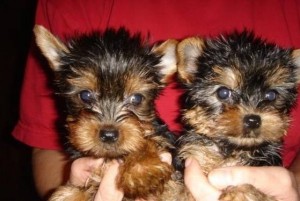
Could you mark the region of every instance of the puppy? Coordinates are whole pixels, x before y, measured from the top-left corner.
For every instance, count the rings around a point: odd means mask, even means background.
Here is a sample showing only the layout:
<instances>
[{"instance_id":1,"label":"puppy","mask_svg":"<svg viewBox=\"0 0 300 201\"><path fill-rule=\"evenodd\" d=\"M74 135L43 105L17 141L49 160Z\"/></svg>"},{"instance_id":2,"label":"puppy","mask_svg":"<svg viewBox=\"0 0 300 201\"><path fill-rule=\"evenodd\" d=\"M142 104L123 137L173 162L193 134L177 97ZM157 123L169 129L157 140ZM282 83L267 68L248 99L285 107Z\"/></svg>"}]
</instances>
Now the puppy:
<instances>
[{"instance_id":1,"label":"puppy","mask_svg":"<svg viewBox=\"0 0 300 201\"><path fill-rule=\"evenodd\" d=\"M60 40L43 27L37 25L34 30L37 43L49 63L54 75L54 82L55 92L65 100L66 112L66 124L68 144L73 150L72 155L78 157L90 156L96 158L104 158L105 162L103 166L96 170L93 176L89 179L84 187L78 187L71 185L65 185L57 189L50 199L51 201L66 200L93 200L102 178L107 162L114 160L122 161L117 181L117 187L123 190L125 195L124 201L139 198L161 200L177 200L179 191L177 186L178 182L172 178L174 171L173 167L160 159L160 154L164 152L170 152L173 148L174 137L163 122L158 118L154 106L154 102L164 86L169 82L170 78L176 71L176 40L170 40L152 47L144 42L139 34L132 35L124 28L116 29L108 29L103 32L94 32L75 36L66 42Z\"/></svg>"},{"instance_id":2,"label":"puppy","mask_svg":"<svg viewBox=\"0 0 300 201\"><path fill-rule=\"evenodd\" d=\"M299 80L300 50L286 49L281 48L256 36L251 32L246 30L242 32L235 32L217 37L204 39L197 37L186 38L178 44L178 75L179 81L185 91L182 97L182 121L184 129L183 135L178 141L178 159L183 160L189 157L196 158L206 174L215 168L238 165L253 166L277 166L282 164L281 154L281 148L283 137L286 133L290 122L290 112L295 103ZM218 200L225 201L272 201L276 199L264 194L249 184L238 186L231 186L224 190Z\"/></svg>"}]
</instances>

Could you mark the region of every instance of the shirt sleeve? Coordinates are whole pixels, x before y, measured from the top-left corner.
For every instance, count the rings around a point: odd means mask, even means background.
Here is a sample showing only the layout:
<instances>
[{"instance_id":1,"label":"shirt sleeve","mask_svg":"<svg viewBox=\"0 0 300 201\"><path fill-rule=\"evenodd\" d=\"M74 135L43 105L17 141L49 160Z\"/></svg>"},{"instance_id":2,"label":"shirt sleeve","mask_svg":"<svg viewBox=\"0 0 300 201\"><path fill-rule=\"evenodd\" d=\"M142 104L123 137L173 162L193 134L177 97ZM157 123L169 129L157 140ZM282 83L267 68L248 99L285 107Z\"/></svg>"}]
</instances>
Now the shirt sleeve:
<instances>
[{"instance_id":1,"label":"shirt sleeve","mask_svg":"<svg viewBox=\"0 0 300 201\"><path fill-rule=\"evenodd\" d=\"M15 138L24 143L30 146L46 149L61 149L64 142L63 125L61 110L61 105L58 101L52 90L51 83L51 71L46 60L41 54L39 49L36 45L33 37L31 48L29 52L26 64L24 78L21 93L19 119L12 133ZM89 1L82 0L78 1L68 0L64 1L58 0L39 0L37 6L36 11L35 24L41 25L48 29L52 33L63 40L76 32L86 32L97 29L103 29L107 26L107 22L113 5L113 0L100 1L88 0Z\"/></svg>"},{"instance_id":2,"label":"shirt sleeve","mask_svg":"<svg viewBox=\"0 0 300 201\"><path fill-rule=\"evenodd\" d=\"M56 150L61 149L61 144L59 134L59 130L57 126L59 123L58 113L56 109L56 101L48 79L51 75L47 68L47 63L40 53L35 43L34 38L32 38L32 44L28 54L25 70L24 78L21 92L19 120L12 133L16 139L30 146L45 149L54 149ZM38 1L35 23L43 26L49 29L50 27L47 6L47 1Z\"/></svg>"}]
</instances>

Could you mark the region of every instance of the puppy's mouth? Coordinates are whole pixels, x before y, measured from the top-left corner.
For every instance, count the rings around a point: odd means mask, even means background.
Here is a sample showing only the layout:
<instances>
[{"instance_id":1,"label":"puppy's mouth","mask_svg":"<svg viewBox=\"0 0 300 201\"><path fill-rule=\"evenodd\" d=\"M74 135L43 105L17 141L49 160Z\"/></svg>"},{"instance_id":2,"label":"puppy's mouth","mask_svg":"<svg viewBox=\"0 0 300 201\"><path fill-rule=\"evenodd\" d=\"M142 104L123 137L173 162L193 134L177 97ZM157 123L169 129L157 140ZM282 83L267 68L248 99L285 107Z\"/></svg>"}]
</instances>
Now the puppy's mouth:
<instances>
[{"instance_id":1,"label":"puppy's mouth","mask_svg":"<svg viewBox=\"0 0 300 201\"><path fill-rule=\"evenodd\" d=\"M265 142L265 140L261 138L257 137L251 137L252 134L254 136L255 135L252 131L252 133L247 134L247 137L243 136L237 137L239 138L235 137L231 137L228 139L229 141L230 142L237 145L238 146L242 146L249 147L256 146L264 142Z\"/></svg>"},{"instance_id":2,"label":"puppy's mouth","mask_svg":"<svg viewBox=\"0 0 300 201\"><path fill-rule=\"evenodd\" d=\"M244 128L243 131L242 136L240 137L245 138L258 138L260 135L260 129L250 129Z\"/></svg>"},{"instance_id":3,"label":"puppy's mouth","mask_svg":"<svg viewBox=\"0 0 300 201\"><path fill-rule=\"evenodd\" d=\"M128 153L129 152L121 148L115 143L116 144L110 143L112 144L103 144L94 150L98 150L95 152L94 151L94 155L96 155L100 157L107 158L121 158L127 155Z\"/></svg>"}]
</instances>

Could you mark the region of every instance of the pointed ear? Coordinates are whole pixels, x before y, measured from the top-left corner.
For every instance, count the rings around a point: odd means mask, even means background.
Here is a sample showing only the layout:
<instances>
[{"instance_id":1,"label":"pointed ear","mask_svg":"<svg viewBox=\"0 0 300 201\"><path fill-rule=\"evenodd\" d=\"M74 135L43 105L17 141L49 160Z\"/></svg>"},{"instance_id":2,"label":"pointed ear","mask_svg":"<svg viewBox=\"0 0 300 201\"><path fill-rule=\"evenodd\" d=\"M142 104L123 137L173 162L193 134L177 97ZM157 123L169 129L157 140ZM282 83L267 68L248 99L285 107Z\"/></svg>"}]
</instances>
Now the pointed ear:
<instances>
[{"instance_id":1,"label":"pointed ear","mask_svg":"<svg viewBox=\"0 0 300 201\"><path fill-rule=\"evenodd\" d=\"M55 71L59 70L60 64L60 54L66 52L64 53L68 52L68 49L61 40L57 38L53 35L44 27L39 25L35 25L34 30L35 35L37 44L40 49L45 57L46 57L49 63L51 68Z\"/></svg>"},{"instance_id":2,"label":"pointed ear","mask_svg":"<svg viewBox=\"0 0 300 201\"><path fill-rule=\"evenodd\" d=\"M300 84L300 49L295 49L297 50L293 50L292 55L294 63L295 64L297 68L296 73L297 77L297 81L298 83L296 84Z\"/></svg>"},{"instance_id":3,"label":"pointed ear","mask_svg":"<svg viewBox=\"0 0 300 201\"><path fill-rule=\"evenodd\" d=\"M152 48L152 52L156 53L154 54L162 55L161 60L157 67L159 68L160 73L162 76L161 82L165 84L169 83L172 79L171 79L174 74L176 73L177 69L177 64L176 49L178 42L179 41L172 39L170 39L158 45L156 45Z\"/></svg>"},{"instance_id":4,"label":"pointed ear","mask_svg":"<svg viewBox=\"0 0 300 201\"><path fill-rule=\"evenodd\" d=\"M194 77L197 70L197 59L202 53L204 44L202 39L198 37L191 37L183 40L179 43L177 48L178 62L178 75L180 79L181 80L186 83L190 83L193 82Z\"/></svg>"}]
</instances>

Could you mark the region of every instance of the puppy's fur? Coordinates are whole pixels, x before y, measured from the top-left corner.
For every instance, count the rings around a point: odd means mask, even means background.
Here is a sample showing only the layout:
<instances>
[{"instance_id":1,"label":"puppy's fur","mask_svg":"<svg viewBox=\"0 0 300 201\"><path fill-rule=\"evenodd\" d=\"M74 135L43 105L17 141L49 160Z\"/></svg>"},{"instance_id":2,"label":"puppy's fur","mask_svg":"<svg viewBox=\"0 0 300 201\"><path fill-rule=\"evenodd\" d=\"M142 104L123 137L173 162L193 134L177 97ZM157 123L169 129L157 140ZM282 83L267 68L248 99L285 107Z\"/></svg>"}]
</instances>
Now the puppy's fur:
<instances>
[{"instance_id":1,"label":"puppy's fur","mask_svg":"<svg viewBox=\"0 0 300 201\"><path fill-rule=\"evenodd\" d=\"M117 181L117 187L123 190L125 194L124 200L138 198L162 200L177 200L179 191L177 187L178 182L171 179L174 171L171 165L161 161L159 154L172 150L173 135L169 132L166 126L157 116L154 107L154 100L176 70L176 63L175 52L177 41L170 40L152 47L142 41L140 34L131 35L126 29L122 28L117 30L109 29L102 33L96 32L75 36L65 43L41 26L36 26L34 30L38 46L49 62L50 66L54 73L54 80L55 92L65 100L67 117L66 122L66 127L68 131L68 145L74 150L73 154L80 157L87 156L106 159L104 165L95 171L94 176L88 180L84 187L79 187L68 185L60 187L49 200L93 200L95 194L101 181L106 162L116 159L122 161Z\"/></svg>"},{"instance_id":2,"label":"puppy's fur","mask_svg":"<svg viewBox=\"0 0 300 201\"><path fill-rule=\"evenodd\" d=\"M183 160L189 157L197 159L206 174L215 168L238 165L253 166L274 166L283 164L280 155L283 136L285 135L290 122L289 114L295 102L297 94L297 85L299 81L300 50L284 49L255 36L252 32L246 31L236 32L214 38L205 38L193 37L187 38L178 44L178 54L179 58L178 69L179 81L185 90L182 100L182 120L184 128L184 134L179 140L179 158ZM241 186L233 186L225 189L218 200L227 201L231 200L242 201L270 201L275 199L262 193L250 185L246 184Z\"/></svg>"}]
</instances>

